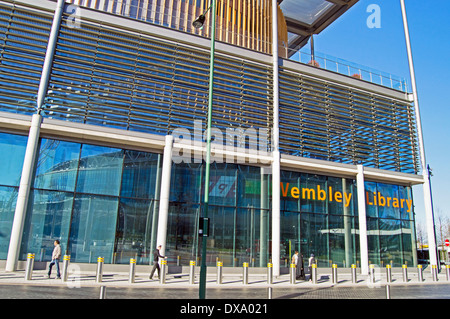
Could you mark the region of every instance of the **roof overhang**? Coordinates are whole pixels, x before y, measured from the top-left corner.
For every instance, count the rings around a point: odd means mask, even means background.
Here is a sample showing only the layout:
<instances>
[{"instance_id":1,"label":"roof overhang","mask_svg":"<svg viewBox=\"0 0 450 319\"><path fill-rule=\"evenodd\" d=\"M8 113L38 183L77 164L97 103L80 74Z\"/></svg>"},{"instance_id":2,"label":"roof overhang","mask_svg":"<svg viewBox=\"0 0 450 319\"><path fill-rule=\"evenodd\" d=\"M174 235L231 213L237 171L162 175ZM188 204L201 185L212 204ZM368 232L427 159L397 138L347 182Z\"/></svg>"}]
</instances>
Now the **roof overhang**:
<instances>
[{"instance_id":1,"label":"roof overhang","mask_svg":"<svg viewBox=\"0 0 450 319\"><path fill-rule=\"evenodd\" d=\"M283 13L287 23L289 52L294 52L306 45L313 34L318 34L326 28L360 0L277 0Z\"/></svg>"}]
</instances>

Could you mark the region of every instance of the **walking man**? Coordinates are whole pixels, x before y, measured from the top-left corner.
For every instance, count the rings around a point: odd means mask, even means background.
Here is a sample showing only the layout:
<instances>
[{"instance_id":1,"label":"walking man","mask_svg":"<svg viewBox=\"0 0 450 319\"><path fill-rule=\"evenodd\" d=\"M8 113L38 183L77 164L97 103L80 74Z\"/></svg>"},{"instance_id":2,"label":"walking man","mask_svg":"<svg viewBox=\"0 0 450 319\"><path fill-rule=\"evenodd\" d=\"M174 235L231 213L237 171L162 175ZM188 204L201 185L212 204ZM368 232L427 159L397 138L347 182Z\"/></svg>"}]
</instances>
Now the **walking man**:
<instances>
[{"instance_id":1,"label":"walking man","mask_svg":"<svg viewBox=\"0 0 450 319\"><path fill-rule=\"evenodd\" d=\"M155 271L156 269L158 272L158 280L160 277L160 273L159 258L168 258L166 257L161 255L160 252L162 246L160 245L158 245L157 249L154 251L153 256L153 266L149 279L152 279Z\"/></svg>"},{"instance_id":2,"label":"walking man","mask_svg":"<svg viewBox=\"0 0 450 319\"><path fill-rule=\"evenodd\" d=\"M60 242L59 240L55 240L54 243L54 249L52 253L52 259L49 265L48 276L49 279L50 277L53 265L56 265L57 275L56 279L61 279L60 274L59 261L61 257L61 251Z\"/></svg>"}]
</instances>

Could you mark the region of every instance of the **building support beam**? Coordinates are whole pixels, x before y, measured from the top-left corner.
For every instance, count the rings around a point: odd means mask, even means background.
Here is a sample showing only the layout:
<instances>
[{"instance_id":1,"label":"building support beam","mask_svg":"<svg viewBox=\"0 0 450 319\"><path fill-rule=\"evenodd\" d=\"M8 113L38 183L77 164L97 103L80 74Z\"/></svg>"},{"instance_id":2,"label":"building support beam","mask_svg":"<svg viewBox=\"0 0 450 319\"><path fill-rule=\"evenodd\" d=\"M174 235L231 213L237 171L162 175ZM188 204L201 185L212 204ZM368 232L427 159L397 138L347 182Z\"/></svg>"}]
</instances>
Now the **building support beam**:
<instances>
[{"instance_id":1,"label":"building support beam","mask_svg":"<svg viewBox=\"0 0 450 319\"><path fill-rule=\"evenodd\" d=\"M173 135L166 135L166 142L164 150L163 159L161 180L160 195L159 212L158 221L157 242L157 246L161 245L162 247L160 253L165 256L167 234L167 230L169 207L170 186L171 180L172 159L173 141ZM152 252L157 247L151 247Z\"/></svg>"},{"instance_id":2,"label":"building support beam","mask_svg":"<svg viewBox=\"0 0 450 319\"><path fill-rule=\"evenodd\" d=\"M56 45L60 27L64 5L64 0L58 0L55 11L44 61L37 97L36 105L37 112L33 115L29 132L21 178L19 186L18 195L12 229L5 270L8 271L16 271L20 251L22 236L27 209L29 196L34 169L37 149L39 141L40 131L42 120L41 111L43 107L48 88L48 84Z\"/></svg>"},{"instance_id":3,"label":"building support beam","mask_svg":"<svg viewBox=\"0 0 450 319\"><path fill-rule=\"evenodd\" d=\"M418 139L420 158L423 180L424 180L423 187L424 200L426 223L429 251L429 259L431 265L436 265L439 269L440 265L438 259L436 237L434 218L431 189L430 184L430 176L426 160L424 143L422 131L420 112L419 104L413 59L409 33L409 30L404 0L400 0L402 13L405 37L410 73L413 95Z\"/></svg>"},{"instance_id":4,"label":"building support beam","mask_svg":"<svg viewBox=\"0 0 450 319\"><path fill-rule=\"evenodd\" d=\"M280 202L280 169L281 163L279 148L279 73L278 38L277 0L272 0L272 46L273 68L273 120L272 143L273 160L272 165L272 253L273 275L278 277L280 274Z\"/></svg>"},{"instance_id":5,"label":"building support beam","mask_svg":"<svg viewBox=\"0 0 450 319\"><path fill-rule=\"evenodd\" d=\"M368 245L367 231L366 208L365 192L364 181L364 168L362 165L358 165L358 171L356 179L357 183L357 190L358 212L359 229L360 251L360 265L362 274L368 274L369 270Z\"/></svg>"},{"instance_id":6,"label":"building support beam","mask_svg":"<svg viewBox=\"0 0 450 319\"><path fill-rule=\"evenodd\" d=\"M33 177L34 166L39 139L40 129L40 125L43 117L39 114L33 114L25 155L20 182L19 187L16 205L11 234L5 270L8 271L16 271L20 250L22 237L30 190Z\"/></svg>"}]
</instances>

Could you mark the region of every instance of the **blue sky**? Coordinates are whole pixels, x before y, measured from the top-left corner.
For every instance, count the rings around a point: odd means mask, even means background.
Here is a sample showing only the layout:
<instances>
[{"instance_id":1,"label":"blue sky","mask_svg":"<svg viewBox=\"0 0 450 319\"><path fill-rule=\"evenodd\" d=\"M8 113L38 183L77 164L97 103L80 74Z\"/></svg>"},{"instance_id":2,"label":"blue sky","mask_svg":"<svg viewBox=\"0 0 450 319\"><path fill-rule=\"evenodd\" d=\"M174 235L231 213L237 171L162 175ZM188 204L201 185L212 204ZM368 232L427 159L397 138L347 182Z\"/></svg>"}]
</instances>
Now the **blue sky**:
<instances>
[{"instance_id":1,"label":"blue sky","mask_svg":"<svg viewBox=\"0 0 450 319\"><path fill-rule=\"evenodd\" d=\"M426 156L427 161L433 170L432 185L435 213L450 218L450 188L448 184L450 177L449 161L450 155L450 99L446 98L449 89L450 75L450 0L431 0L425 1L405 0L414 62ZM324 53L395 75L406 78L410 85L410 78L404 32L400 4L400 0L361 0L327 29L315 37L315 50ZM422 186L414 186L415 211L417 222L425 225ZM371 13L366 10L371 3L380 6L381 28L371 28L367 27L367 20Z\"/></svg>"}]
</instances>

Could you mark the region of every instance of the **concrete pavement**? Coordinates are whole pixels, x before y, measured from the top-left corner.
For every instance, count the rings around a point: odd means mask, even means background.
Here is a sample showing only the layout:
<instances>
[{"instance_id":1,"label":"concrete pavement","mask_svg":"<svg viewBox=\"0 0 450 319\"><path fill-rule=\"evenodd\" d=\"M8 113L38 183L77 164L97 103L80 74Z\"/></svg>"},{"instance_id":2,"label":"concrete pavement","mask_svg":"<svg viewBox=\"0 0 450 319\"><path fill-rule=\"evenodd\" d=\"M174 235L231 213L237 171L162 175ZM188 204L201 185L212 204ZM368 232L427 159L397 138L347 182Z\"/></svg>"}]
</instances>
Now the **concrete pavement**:
<instances>
[{"instance_id":1,"label":"concrete pavement","mask_svg":"<svg viewBox=\"0 0 450 319\"><path fill-rule=\"evenodd\" d=\"M290 283L290 275L286 274L273 278L272 284L267 284L267 276L263 271L249 268L248 284L244 284L242 271L235 269L230 273L225 272L221 284L217 283L216 267L209 267L207 274L207 287L220 289L237 288L246 288L250 289L257 288L313 288L338 287L363 287L376 288L387 284L391 286L402 285L419 285L430 284L435 285L450 284L444 267L438 276L438 280L434 281L429 269L423 271L423 282L419 281L417 269L413 268L408 269L407 282L403 278L402 268L391 270L392 281L388 283L386 269L375 268L375 282L371 282L368 276L357 273L357 282L353 284L350 269L337 269L337 283L332 282L332 270L328 268L318 268L317 283L297 280L295 284ZM97 282L96 270L83 270L74 264L68 267L68 281L56 279L56 270L53 266L52 277L47 279L47 269L33 270L31 280L26 279L24 270L13 272L0 271L0 285L4 284L27 285L81 287L96 287L103 286L107 287L138 288L181 288L185 289L198 287L199 276L197 271L194 284L190 284L188 271L173 274L167 272L165 283L160 283L155 273L154 280L149 280L149 271L142 271L142 269L150 270L150 268L140 268L135 274L135 279L133 283L129 283L129 272L123 267L119 269L108 269L105 265L101 282Z\"/></svg>"}]
</instances>

